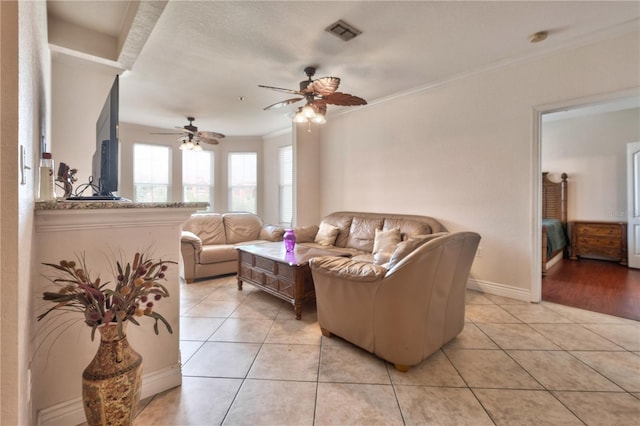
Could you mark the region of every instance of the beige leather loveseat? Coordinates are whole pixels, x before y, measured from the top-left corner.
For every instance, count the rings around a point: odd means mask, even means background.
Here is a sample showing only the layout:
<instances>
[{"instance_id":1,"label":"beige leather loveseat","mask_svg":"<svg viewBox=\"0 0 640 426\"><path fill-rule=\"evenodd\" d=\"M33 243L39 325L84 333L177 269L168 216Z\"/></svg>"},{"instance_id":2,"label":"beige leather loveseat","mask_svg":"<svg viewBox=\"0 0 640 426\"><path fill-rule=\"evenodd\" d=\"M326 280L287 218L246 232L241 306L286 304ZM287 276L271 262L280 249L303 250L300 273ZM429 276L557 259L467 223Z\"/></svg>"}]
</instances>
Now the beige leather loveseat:
<instances>
[{"instance_id":1,"label":"beige leather loveseat","mask_svg":"<svg viewBox=\"0 0 640 426\"><path fill-rule=\"evenodd\" d=\"M256 215L249 213L206 213L202 214L194 214L184 223L181 238L181 251L184 268L184 277L187 283L191 283L196 279L237 272L237 250L235 249L238 245L262 243L282 240L284 228L277 226L263 224L262 220Z\"/></svg>"},{"instance_id":2,"label":"beige leather loveseat","mask_svg":"<svg viewBox=\"0 0 640 426\"><path fill-rule=\"evenodd\" d=\"M324 335L334 334L392 363L402 372L419 363L461 332L464 326L465 310L465 292L471 266L481 237L475 232L448 233L441 224L434 219L420 216L380 215L341 212L330 215L328 219L335 226L341 226L335 242L335 246L361 250L363 252L351 258L328 256L311 259L310 264L315 287L318 321Z\"/></svg>"}]
</instances>

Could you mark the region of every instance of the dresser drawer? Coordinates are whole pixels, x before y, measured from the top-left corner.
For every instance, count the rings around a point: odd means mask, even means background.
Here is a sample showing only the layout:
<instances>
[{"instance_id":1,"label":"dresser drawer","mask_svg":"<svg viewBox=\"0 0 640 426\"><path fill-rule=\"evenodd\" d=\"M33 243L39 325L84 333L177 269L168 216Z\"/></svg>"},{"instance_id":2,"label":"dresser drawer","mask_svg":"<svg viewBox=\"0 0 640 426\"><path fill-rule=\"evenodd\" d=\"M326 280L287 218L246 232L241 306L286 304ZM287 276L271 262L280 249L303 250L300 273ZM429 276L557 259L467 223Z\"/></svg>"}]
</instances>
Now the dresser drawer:
<instances>
[{"instance_id":1,"label":"dresser drawer","mask_svg":"<svg viewBox=\"0 0 640 426\"><path fill-rule=\"evenodd\" d=\"M594 224L592 225L579 225L576 227L576 231L579 235L583 234L584 235L609 237L620 238L621 232L621 226L614 226L599 224Z\"/></svg>"}]
</instances>

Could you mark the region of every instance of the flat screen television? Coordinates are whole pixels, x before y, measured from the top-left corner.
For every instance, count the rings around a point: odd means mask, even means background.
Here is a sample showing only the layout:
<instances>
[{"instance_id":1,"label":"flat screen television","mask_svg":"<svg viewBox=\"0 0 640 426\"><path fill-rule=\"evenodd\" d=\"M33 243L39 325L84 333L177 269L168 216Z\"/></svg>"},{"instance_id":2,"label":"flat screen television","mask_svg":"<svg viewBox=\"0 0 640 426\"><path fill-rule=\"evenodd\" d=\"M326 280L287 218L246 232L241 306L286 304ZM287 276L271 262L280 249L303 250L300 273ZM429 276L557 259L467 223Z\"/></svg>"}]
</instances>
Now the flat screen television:
<instances>
[{"instance_id":1,"label":"flat screen television","mask_svg":"<svg viewBox=\"0 0 640 426\"><path fill-rule=\"evenodd\" d=\"M96 188L94 195L95 198L106 199L121 199L117 194L118 187L119 145L118 135L119 119L119 75L116 76L103 107L96 124L96 148L93 159L92 170L93 183Z\"/></svg>"}]
</instances>

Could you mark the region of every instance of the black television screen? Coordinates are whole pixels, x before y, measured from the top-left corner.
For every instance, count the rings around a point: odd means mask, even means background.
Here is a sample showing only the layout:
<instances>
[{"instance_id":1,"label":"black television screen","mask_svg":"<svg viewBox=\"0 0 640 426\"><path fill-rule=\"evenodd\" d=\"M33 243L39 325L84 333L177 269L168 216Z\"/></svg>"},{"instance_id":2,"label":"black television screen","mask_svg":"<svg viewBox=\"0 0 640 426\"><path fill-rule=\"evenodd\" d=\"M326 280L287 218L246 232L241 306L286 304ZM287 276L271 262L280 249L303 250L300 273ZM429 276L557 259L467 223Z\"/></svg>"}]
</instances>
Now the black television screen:
<instances>
[{"instance_id":1,"label":"black television screen","mask_svg":"<svg viewBox=\"0 0 640 426\"><path fill-rule=\"evenodd\" d=\"M96 124L96 150L93 158L92 171L93 183L97 189L95 196L113 199L119 199L120 197L116 195L118 188L118 174L119 152L118 129L119 119L118 115L119 107L119 77L117 74Z\"/></svg>"}]
</instances>

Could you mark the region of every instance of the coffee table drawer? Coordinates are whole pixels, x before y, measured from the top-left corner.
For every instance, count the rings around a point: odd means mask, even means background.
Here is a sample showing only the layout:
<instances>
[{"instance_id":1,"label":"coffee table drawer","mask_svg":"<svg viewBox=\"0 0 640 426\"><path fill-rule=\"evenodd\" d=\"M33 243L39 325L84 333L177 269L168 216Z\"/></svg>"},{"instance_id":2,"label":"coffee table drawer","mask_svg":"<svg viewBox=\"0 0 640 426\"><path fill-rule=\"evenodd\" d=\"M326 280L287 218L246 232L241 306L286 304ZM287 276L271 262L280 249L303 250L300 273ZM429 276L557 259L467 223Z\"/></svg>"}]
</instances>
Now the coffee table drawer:
<instances>
[{"instance_id":1,"label":"coffee table drawer","mask_svg":"<svg viewBox=\"0 0 640 426\"><path fill-rule=\"evenodd\" d=\"M293 281L295 278L295 267L285 264L280 264L278 270L278 274L279 276Z\"/></svg>"},{"instance_id":2,"label":"coffee table drawer","mask_svg":"<svg viewBox=\"0 0 640 426\"><path fill-rule=\"evenodd\" d=\"M265 283L265 273L261 271L255 269L251 269L251 280L262 285L266 284Z\"/></svg>"},{"instance_id":3,"label":"coffee table drawer","mask_svg":"<svg viewBox=\"0 0 640 426\"><path fill-rule=\"evenodd\" d=\"M255 267L271 273L273 274L277 274L277 262L276 262L272 260L261 257L256 256L255 259Z\"/></svg>"},{"instance_id":4,"label":"coffee table drawer","mask_svg":"<svg viewBox=\"0 0 640 426\"><path fill-rule=\"evenodd\" d=\"M290 297L294 297L294 286L293 282L286 281L282 280L278 280L279 289L278 287L278 289L280 293L286 295Z\"/></svg>"}]
</instances>

